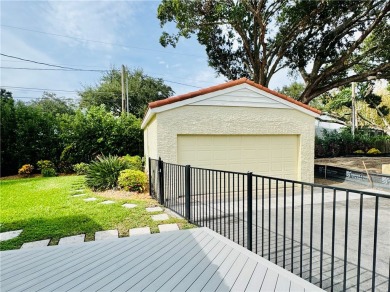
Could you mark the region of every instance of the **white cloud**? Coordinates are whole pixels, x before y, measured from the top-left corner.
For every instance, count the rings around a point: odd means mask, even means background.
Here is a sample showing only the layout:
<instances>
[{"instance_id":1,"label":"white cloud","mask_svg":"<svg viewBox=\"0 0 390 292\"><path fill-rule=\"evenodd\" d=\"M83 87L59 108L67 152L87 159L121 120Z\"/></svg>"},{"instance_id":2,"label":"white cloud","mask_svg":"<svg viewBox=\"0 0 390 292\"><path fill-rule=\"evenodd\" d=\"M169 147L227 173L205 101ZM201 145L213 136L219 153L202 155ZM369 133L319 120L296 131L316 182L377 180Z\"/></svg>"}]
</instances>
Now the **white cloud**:
<instances>
[{"instance_id":1,"label":"white cloud","mask_svg":"<svg viewBox=\"0 0 390 292\"><path fill-rule=\"evenodd\" d=\"M133 11L131 3L124 1L65 1L49 1L47 5L46 13L43 16L49 30L53 33L91 40L97 40L106 43L121 43L125 36L121 37L121 34L115 33L124 26L128 27L131 22ZM91 49L111 49L112 46L108 44L107 45L95 42L81 41L68 38L57 38L71 46L82 45Z\"/></svg>"}]
</instances>

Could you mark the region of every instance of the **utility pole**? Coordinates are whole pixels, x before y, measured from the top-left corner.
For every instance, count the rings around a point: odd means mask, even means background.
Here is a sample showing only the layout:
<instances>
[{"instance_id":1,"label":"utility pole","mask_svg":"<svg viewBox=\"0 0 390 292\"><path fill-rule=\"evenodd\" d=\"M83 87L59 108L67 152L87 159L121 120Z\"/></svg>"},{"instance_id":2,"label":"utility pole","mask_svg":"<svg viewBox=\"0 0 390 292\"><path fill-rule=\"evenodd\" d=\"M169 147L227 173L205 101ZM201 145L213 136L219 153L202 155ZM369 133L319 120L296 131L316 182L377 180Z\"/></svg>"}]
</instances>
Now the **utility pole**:
<instances>
[{"instance_id":1,"label":"utility pole","mask_svg":"<svg viewBox=\"0 0 390 292\"><path fill-rule=\"evenodd\" d=\"M352 126L351 131L352 129L352 134L354 137L356 126L356 107L355 90L355 82L352 82L352 97L351 95L352 103L352 107L351 118Z\"/></svg>"},{"instance_id":2,"label":"utility pole","mask_svg":"<svg viewBox=\"0 0 390 292\"><path fill-rule=\"evenodd\" d=\"M125 111L125 85L124 81L125 75L125 67L123 64L122 66L121 82L122 88L122 115Z\"/></svg>"},{"instance_id":3,"label":"utility pole","mask_svg":"<svg viewBox=\"0 0 390 292\"><path fill-rule=\"evenodd\" d=\"M128 80L128 76L126 76L126 112L129 113L129 95Z\"/></svg>"}]
</instances>

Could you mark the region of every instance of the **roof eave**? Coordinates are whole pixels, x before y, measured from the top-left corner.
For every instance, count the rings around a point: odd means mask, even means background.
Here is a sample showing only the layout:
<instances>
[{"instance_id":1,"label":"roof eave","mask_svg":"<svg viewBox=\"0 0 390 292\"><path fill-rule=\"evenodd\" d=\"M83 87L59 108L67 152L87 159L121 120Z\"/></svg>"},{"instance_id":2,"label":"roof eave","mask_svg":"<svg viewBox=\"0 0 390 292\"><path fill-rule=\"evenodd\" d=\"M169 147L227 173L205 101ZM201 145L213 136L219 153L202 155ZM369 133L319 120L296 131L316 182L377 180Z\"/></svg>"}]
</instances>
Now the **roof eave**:
<instances>
[{"instance_id":1,"label":"roof eave","mask_svg":"<svg viewBox=\"0 0 390 292\"><path fill-rule=\"evenodd\" d=\"M151 119L155 116L156 112L153 109L149 108L148 109L141 124L141 129L144 130L149 123Z\"/></svg>"}]
</instances>

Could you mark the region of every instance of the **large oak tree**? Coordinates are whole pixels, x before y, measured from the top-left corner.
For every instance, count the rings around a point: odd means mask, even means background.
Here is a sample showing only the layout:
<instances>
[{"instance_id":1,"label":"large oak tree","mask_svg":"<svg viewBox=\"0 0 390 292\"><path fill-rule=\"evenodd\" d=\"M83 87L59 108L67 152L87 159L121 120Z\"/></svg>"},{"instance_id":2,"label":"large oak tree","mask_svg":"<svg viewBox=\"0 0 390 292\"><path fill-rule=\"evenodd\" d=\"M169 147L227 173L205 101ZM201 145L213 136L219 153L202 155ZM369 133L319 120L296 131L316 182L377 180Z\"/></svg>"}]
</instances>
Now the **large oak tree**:
<instances>
[{"instance_id":1,"label":"large oak tree","mask_svg":"<svg viewBox=\"0 0 390 292\"><path fill-rule=\"evenodd\" d=\"M385 0L340 1L332 0L311 1L271 0L226 0L222 1L208 0L163 0L158 9L158 17L162 26L173 22L176 26L176 32L163 32L159 42L164 46L175 46L181 37L188 38L195 34L200 44L205 46L210 66L218 73L230 79L247 77L260 84L267 86L274 75L284 67L302 75L306 87L299 98L303 103L308 103L314 98L331 89L351 83L381 78L390 79L390 11L390 2Z\"/></svg>"}]
</instances>

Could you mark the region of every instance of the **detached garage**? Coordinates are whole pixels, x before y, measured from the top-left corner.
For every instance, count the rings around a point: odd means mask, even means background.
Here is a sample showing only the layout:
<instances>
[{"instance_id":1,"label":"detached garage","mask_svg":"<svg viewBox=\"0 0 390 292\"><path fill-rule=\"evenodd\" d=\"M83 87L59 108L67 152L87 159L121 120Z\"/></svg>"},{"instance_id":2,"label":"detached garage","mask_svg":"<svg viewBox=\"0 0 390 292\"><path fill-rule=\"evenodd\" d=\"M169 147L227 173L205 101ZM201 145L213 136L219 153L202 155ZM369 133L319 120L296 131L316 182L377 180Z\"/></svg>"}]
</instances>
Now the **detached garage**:
<instances>
[{"instance_id":1,"label":"detached garage","mask_svg":"<svg viewBox=\"0 0 390 292\"><path fill-rule=\"evenodd\" d=\"M212 87L150 103L149 108L143 121L145 157L156 158L160 157L166 162L205 168L245 172L249 171L262 175L312 182L314 170L314 153L315 119L321 113L315 109L246 79L243 78Z\"/></svg>"}]
</instances>

